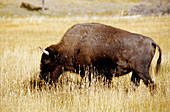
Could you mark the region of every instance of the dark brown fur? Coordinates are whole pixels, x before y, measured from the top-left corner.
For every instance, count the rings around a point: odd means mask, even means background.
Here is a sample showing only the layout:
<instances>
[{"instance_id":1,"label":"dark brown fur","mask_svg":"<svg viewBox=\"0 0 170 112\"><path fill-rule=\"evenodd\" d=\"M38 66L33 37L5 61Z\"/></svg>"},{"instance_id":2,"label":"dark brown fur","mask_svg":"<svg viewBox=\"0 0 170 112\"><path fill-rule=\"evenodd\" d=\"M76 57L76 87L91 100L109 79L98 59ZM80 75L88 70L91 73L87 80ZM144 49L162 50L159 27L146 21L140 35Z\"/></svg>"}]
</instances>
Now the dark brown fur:
<instances>
[{"instance_id":1,"label":"dark brown fur","mask_svg":"<svg viewBox=\"0 0 170 112\"><path fill-rule=\"evenodd\" d=\"M85 74L85 68L90 65L90 70L91 72L94 65L100 74L104 74L107 80L111 81L112 77L114 76L118 77L126 74L132 71L132 76L131 81L138 85L139 85L140 79L142 79L144 83L148 86L150 83L154 84L149 74L149 68L153 57L155 53L156 46L158 47L160 55L157 64L157 71L161 62L161 50L159 46L150 38L139 34L131 33L130 32L105 25L96 23L86 23L84 24L79 24L75 25L68 30L63 37L60 43L48 47L45 49L49 52L49 56L43 53L41 61L41 68L40 66L41 72L40 77L43 79L50 80L56 83L58 78L62 73L64 71L75 71L75 68L77 73L78 73L80 69L80 74L83 78Z\"/></svg>"}]
</instances>

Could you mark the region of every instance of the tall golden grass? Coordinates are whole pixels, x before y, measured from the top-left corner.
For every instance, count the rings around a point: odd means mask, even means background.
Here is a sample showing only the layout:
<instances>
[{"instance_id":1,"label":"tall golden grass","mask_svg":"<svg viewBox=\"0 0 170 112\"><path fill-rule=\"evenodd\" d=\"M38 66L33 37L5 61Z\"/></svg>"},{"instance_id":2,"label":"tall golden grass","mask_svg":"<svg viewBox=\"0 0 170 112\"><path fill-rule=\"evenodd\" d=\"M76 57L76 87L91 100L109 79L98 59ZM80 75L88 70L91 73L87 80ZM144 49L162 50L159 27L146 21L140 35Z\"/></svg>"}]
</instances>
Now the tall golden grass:
<instances>
[{"instance_id":1,"label":"tall golden grass","mask_svg":"<svg viewBox=\"0 0 170 112\"><path fill-rule=\"evenodd\" d=\"M170 17L152 17L130 18L115 18L107 16L108 17L82 18L84 17L66 18L33 17L23 18L0 18L0 112L29 111L29 112L36 111L73 112L77 111L84 112L90 112L94 111L99 112L112 112L116 111L139 112L168 112L170 109L170 72L170 48L169 44L170 40ZM46 86L40 90L38 86L39 82L39 66L42 53L38 47L40 46L44 48L52 44L58 43L68 28L77 23L83 23L86 22L98 22L120 28L133 32L142 34L150 37L155 40L155 42L159 44L162 49L162 63L160 72L156 75L154 71L157 59L157 54L154 58L150 72L151 76L157 85L157 92L152 96L147 88L141 80L141 85L134 91L133 86L130 82L131 74L117 78L113 78L112 87L108 88L101 83L92 83L91 87L86 87L84 79L81 79L78 74L68 73L64 73L60 80L64 80L62 85L58 84L50 89ZM80 80L82 80L82 84L80 88ZM70 81L65 81L65 77ZM33 85L35 89L32 88Z\"/></svg>"}]
</instances>

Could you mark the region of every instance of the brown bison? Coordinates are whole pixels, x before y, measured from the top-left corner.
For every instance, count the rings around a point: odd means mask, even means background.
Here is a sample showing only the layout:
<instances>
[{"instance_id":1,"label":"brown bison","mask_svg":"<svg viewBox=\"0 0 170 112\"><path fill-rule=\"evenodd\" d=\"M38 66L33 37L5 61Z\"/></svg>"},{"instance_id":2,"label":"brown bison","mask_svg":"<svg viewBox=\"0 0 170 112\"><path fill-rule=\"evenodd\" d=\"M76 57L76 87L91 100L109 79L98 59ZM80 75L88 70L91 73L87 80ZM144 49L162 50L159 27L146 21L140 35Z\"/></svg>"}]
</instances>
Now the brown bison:
<instances>
[{"instance_id":1,"label":"brown bison","mask_svg":"<svg viewBox=\"0 0 170 112\"><path fill-rule=\"evenodd\" d=\"M141 78L148 87L148 84L154 84L154 82L151 78L149 74L149 68L153 57L155 53L156 47L158 47L159 53L159 57L157 61L157 65L156 70L158 71L161 61L161 50L159 46L150 38L139 34L131 33L127 31L109 26L103 24L95 23L85 23L83 24L77 24L71 27L65 34L60 42L60 43L47 47L45 50L40 47L43 53L41 60L40 69L40 78L50 82L56 82L63 71L76 71L78 74L80 70L81 77L85 77L85 71L86 67L89 67L89 78L91 77L90 75L93 70L94 66L97 70L97 74L104 74L104 75L108 81L112 81L111 80L113 76L118 77L126 74L132 71L131 81L135 83L136 86L138 86Z\"/></svg>"}]
</instances>

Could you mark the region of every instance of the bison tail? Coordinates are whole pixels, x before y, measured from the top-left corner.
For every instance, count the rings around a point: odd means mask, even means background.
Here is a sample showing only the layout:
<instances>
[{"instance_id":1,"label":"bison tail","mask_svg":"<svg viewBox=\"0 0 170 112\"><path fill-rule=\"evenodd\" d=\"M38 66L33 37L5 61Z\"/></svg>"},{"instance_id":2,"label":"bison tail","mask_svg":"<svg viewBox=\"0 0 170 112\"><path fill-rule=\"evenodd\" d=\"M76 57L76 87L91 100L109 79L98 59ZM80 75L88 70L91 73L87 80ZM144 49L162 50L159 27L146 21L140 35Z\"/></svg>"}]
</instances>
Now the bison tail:
<instances>
[{"instance_id":1,"label":"bison tail","mask_svg":"<svg viewBox=\"0 0 170 112\"><path fill-rule=\"evenodd\" d=\"M160 68L161 60L162 54L161 49L158 44L157 44L154 42L153 44L156 49L156 45L157 47L159 52L159 57L157 61L156 72L157 74Z\"/></svg>"}]
</instances>

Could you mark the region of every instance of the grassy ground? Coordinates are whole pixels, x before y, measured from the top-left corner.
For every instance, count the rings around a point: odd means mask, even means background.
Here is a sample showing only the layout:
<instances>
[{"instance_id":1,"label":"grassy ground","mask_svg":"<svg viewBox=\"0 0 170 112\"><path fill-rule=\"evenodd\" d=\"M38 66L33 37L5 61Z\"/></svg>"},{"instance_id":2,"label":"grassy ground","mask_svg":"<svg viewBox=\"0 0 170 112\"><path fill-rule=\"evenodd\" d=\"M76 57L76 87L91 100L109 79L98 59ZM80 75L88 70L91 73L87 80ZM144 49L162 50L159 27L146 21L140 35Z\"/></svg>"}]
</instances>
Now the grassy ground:
<instances>
[{"instance_id":1,"label":"grassy ground","mask_svg":"<svg viewBox=\"0 0 170 112\"><path fill-rule=\"evenodd\" d=\"M153 17L131 18L115 18L107 16L108 17L82 18L84 17L71 18L67 17L63 18L36 17L14 18L0 18L0 89L0 112L27 111L58 111L73 112L77 111L86 112L90 112L94 111L99 112L106 112L104 111L112 112L116 111L139 112L168 112L170 109L170 74L170 48L169 44L170 40L170 17ZM155 40L155 42L159 44L162 49L162 54L163 52L161 70L157 76L154 71L157 58L157 54L154 58L150 72L153 79L157 85L157 90L156 94L152 96L141 80L141 86L134 91L130 81L131 74L117 78L113 78L112 87L108 88L99 83L93 84L90 88L83 85L80 87L79 83L80 81L79 75L75 74L65 73L60 80L64 80L66 76L69 80L68 82L64 81L62 85L58 84L57 88L38 90L38 86L35 86L36 89L30 89L35 85L39 83L38 74L39 76L39 66L42 53L38 47L40 46L44 48L52 44L59 42L61 38L68 28L74 24L79 23L83 23L86 22L98 22L124 29L133 32L142 34L150 37ZM35 81L36 84L31 84L30 81ZM86 83L82 80L84 85Z\"/></svg>"}]
</instances>

